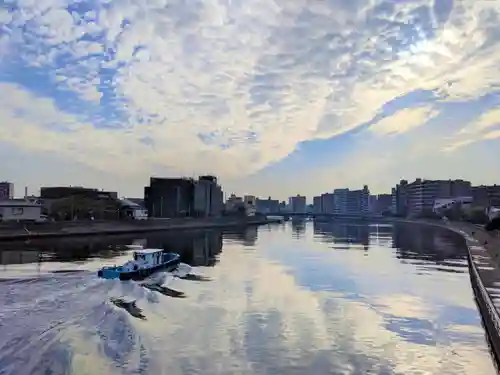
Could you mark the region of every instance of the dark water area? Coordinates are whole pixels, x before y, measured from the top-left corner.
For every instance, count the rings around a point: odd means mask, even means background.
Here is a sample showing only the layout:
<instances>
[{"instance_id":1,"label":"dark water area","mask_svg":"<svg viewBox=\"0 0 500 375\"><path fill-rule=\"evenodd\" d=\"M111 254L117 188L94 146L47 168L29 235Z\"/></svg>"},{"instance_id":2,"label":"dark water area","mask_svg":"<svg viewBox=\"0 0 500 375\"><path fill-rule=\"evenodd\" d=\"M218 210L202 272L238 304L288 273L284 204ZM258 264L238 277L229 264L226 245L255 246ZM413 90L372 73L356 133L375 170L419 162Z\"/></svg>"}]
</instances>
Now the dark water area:
<instances>
[{"instance_id":1,"label":"dark water area","mask_svg":"<svg viewBox=\"0 0 500 375\"><path fill-rule=\"evenodd\" d=\"M441 229L403 224L385 225L302 221L251 228L237 232L204 231L128 236L81 238L0 243L0 375L60 374L170 374L277 374L339 374L421 375L496 374L470 285L464 244L458 235ZM179 292L183 298L131 281L126 282L98 279L95 271L104 265L122 264L131 257L130 243L178 252L184 262L193 266L191 276L183 278L169 277L163 288ZM122 307L137 309L137 317Z\"/></svg>"}]
</instances>

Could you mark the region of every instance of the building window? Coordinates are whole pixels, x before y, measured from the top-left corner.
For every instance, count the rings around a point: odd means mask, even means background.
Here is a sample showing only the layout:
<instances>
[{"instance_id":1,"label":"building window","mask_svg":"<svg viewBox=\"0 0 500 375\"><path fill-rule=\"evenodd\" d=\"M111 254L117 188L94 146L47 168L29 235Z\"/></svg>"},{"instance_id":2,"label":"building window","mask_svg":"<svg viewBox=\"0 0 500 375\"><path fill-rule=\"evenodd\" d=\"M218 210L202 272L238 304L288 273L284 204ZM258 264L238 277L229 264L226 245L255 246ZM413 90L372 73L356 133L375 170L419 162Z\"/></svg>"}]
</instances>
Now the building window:
<instances>
[{"instance_id":1,"label":"building window","mask_svg":"<svg viewBox=\"0 0 500 375\"><path fill-rule=\"evenodd\" d=\"M21 207L13 207L12 210L12 215L22 215L23 213L23 208Z\"/></svg>"}]
</instances>

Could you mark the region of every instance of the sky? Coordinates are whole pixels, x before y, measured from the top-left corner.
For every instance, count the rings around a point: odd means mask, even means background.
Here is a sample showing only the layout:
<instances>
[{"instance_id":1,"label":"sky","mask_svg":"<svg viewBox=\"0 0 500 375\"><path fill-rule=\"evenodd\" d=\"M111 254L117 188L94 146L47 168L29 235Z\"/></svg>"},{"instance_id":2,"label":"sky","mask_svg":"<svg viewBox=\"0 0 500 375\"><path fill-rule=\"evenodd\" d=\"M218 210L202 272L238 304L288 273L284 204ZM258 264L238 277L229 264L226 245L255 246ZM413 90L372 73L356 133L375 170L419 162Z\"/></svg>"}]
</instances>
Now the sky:
<instances>
[{"instance_id":1,"label":"sky","mask_svg":"<svg viewBox=\"0 0 500 375\"><path fill-rule=\"evenodd\" d=\"M465 178L476 184L500 184L500 0L401 0L397 1L349 0L1 0L0 7L0 179L15 183L16 195L23 195L25 185L36 195L40 186L77 185L118 191L121 196L140 197L151 176L195 176L208 173L218 175L225 192L282 198L299 193L311 196L343 187L358 188L367 183L374 194L388 192L401 178Z\"/></svg>"}]
</instances>

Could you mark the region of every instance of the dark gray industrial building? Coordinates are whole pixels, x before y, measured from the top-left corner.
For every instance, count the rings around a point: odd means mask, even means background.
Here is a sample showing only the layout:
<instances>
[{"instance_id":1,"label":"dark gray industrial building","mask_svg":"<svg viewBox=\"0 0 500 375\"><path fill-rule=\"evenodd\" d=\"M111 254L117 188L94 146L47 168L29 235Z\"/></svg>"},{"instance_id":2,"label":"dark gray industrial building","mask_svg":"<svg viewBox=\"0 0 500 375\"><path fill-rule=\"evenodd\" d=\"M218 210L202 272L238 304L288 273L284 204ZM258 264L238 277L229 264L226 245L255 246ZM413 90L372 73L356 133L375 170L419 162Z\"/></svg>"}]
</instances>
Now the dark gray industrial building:
<instances>
[{"instance_id":1,"label":"dark gray industrial building","mask_svg":"<svg viewBox=\"0 0 500 375\"><path fill-rule=\"evenodd\" d=\"M193 209L195 181L190 178L162 178L150 177L150 185L145 187L144 192L144 203L150 217L163 218L167 218L191 216Z\"/></svg>"}]
</instances>

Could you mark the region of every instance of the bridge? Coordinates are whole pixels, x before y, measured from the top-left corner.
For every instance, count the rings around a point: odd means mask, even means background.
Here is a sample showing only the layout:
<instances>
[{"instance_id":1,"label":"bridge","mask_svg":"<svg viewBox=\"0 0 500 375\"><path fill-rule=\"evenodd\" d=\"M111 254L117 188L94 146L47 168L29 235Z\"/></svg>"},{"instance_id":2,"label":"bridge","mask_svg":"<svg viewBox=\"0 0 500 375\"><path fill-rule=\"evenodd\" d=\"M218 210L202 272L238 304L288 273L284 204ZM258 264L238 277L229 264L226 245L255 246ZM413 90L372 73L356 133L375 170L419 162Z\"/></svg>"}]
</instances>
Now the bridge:
<instances>
[{"instance_id":1,"label":"bridge","mask_svg":"<svg viewBox=\"0 0 500 375\"><path fill-rule=\"evenodd\" d=\"M369 214L357 214L335 213L312 213L290 212L276 212L274 213L266 213L265 216L282 216L287 220L291 218L298 218L329 219L340 219L363 220L381 219L383 216L379 215Z\"/></svg>"}]
</instances>

